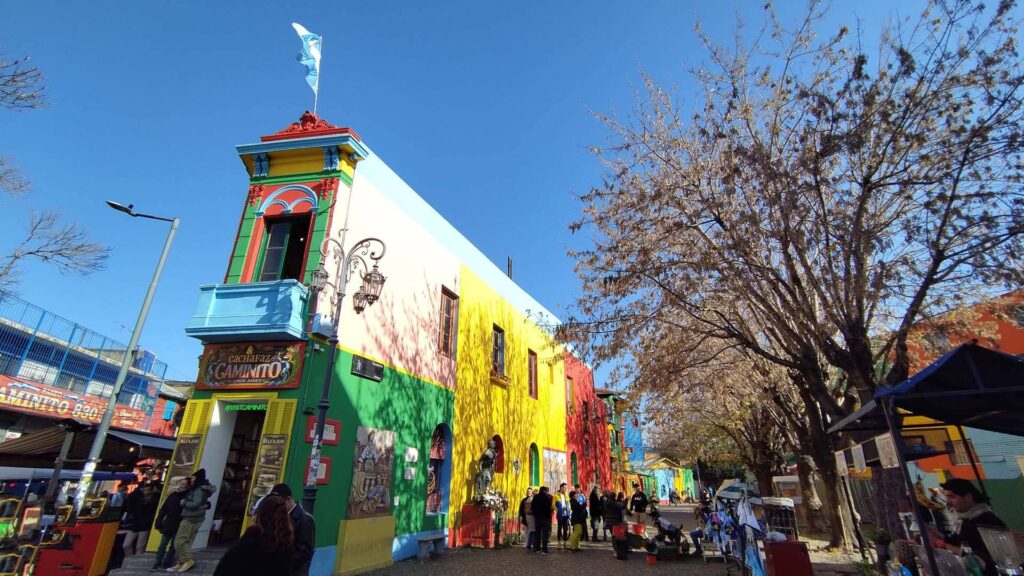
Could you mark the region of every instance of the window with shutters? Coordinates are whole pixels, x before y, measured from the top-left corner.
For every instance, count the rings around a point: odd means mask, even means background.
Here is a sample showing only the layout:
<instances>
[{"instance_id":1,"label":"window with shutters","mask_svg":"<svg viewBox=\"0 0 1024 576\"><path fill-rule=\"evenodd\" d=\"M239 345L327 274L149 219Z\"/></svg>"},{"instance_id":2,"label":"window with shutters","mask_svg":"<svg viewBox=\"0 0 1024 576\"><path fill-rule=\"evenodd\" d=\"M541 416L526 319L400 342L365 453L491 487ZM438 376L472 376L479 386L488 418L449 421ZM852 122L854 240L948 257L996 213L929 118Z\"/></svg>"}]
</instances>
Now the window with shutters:
<instances>
[{"instance_id":1,"label":"window with shutters","mask_svg":"<svg viewBox=\"0 0 1024 576\"><path fill-rule=\"evenodd\" d=\"M439 350L441 355L452 359L456 359L456 330L457 308L457 297L449 290L442 288L440 314L439 339Z\"/></svg>"},{"instance_id":2,"label":"window with shutters","mask_svg":"<svg viewBox=\"0 0 1024 576\"><path fill-rule=\"evenodd\" d=\"M302 215L284 218L266 218L266 228L256 281L262 282L289 279L301 280L304 271L311 223L311 214L307 213Z\"/></svg>"},{"instance_id":3,"label":"window with shutters","mask_svg":"<svg viewBox=\"0 0 1024 576\"><path fill-rule=\"evenodd\" d=\"M538 368L537 364L538 360L537 354L533 351L529 349L528 354L528 392L530 397L534 399L538 399Z\"/></svg>"}]
</instances>

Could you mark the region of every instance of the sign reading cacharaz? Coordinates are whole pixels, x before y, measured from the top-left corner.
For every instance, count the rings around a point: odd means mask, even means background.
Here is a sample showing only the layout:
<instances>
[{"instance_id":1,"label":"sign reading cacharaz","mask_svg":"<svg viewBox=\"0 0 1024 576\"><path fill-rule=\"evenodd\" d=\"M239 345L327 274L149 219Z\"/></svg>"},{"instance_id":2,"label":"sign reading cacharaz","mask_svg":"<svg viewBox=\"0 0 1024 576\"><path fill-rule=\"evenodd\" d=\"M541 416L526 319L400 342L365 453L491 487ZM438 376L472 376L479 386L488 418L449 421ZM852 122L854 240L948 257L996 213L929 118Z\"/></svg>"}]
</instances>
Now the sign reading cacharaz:
<instances>
[{"instance_id":1,"label":"sign reading cacharaz","mask_svg":"<svg viewBox=\"0 0 1024 576\"><path fill-rule=\"evenodd\" d=\"M200 363L197 389L278 389L299 387L299 379L304 356L305 344L290 342L282 343L255 343L211 344L206 346L204 354Z\"/></svg>"}]
</instances>

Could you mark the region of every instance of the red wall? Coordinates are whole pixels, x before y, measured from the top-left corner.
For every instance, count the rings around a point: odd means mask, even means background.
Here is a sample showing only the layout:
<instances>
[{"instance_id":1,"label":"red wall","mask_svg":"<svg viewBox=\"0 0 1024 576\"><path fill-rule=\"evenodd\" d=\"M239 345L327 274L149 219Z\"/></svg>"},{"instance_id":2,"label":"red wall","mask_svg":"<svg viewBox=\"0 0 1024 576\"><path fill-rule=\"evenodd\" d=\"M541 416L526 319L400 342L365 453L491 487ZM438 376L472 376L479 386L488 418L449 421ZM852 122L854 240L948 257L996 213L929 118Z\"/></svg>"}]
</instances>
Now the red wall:
<instances>
[{"instance_id":1,"label":"red wall","mask_svg":"<svg viewBox=\"0 0 1024 576\"><path fill-rule=\"evenodd\" d=\"M594 480L595 466L599 474L601 489L612 489L612 473L610 463L610 445L607 426L609 416L606 412L604 403L595 395L593 373L588 366L567 351L564 357L566 377L572 378L574 387L574 410L566 414L567 451L570 475L571 469L572 454L576 453L578 465L578 476L581 487L589 492L588 487ZM588 407L590 418L589 425L584 427L584 402ZM590 449L590 457L585 456L585 441L589 441ZM596 423L593 419L595 412L600 418Z\"/></svg>"},{"instance_id":2,"label":"red wall","mask_svg":"<svg viewBox=\"0 0 1024 576\"><path fill-rule=\"evenodd\" d=\"M166 405L170 402L177 407L177 403L173 402L159 396L155 405L147 427L145 431L151 433L174 438L177 433L177 429L173 423L173 418L169 420L163 420Z\"/></svg>"}]
</instances>

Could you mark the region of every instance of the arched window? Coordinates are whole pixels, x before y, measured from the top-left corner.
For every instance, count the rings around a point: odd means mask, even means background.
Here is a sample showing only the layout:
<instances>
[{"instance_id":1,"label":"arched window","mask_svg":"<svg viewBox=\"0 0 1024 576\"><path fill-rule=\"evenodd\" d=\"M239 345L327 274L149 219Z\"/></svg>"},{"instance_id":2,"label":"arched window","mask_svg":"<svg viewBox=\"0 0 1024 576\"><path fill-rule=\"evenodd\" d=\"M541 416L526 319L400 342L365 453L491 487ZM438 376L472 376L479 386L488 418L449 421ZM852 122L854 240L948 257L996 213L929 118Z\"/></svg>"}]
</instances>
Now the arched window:
<instances>
[{"instance_id":1,"label":"arched window","mask_svg":"<svg viewBox=\"0 0 1024 576\"><path fill-rule=\"evenodd\" d=\"M572 452L571 457L571 477L573 485L579 484L578 475L578 467L577 454L574 452Z\"/></svg>"},{"instance_id":2,"label":"arched window","mask_svg":"<svg viewBox=\"0 0 1024 576\"><path fill-rule=\"evenodd\" d=\"M427 485L426 514L446 513L448 506L448 487L450 483L451 465L451 459L447 457L450 453L449 446L450 433L446 425L440 424L435 429L432 435L429 454Z\"/></svg>"},{"instance_id":3,"label":"arched window","mask_svg":"<svg viewBox=\"0 0 1024 576\"><path fill-rule=\"evenodd\" d=\"M503 443L500 435L493 435L493 440L495 441L497 456L495 460L495 473L503 473L504 471L505 455Z\"/></svg>"},{"instance_id":4,"label":"arched window","mask_svg":"<svg viewBox=\"0 0 1024 576\"><path fill-rule=\"evenodd\" d=\"M530 482L532 486L537 487L540 485L541 477L539 451L536 444L531 444L529 457L530 475Z\"/></svg>"}]
</instances>

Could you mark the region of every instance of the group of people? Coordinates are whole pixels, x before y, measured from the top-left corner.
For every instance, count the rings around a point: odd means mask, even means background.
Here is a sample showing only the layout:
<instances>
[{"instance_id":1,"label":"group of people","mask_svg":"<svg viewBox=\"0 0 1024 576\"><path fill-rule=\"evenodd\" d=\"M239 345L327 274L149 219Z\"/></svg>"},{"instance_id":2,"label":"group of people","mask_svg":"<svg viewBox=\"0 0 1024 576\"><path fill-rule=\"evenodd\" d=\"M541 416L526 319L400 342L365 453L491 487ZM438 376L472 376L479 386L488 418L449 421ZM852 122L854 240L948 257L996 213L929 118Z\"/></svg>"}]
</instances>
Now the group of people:
<instances>
[{"instance_id":1,"label":"group of people","mask_svg":"<svg viewBox=\"0 0 1024 576\"><path fill-rule=\"evenodd\" d=\"M161 486L157 483L145 483L131 493L127 493L127 485L122 484L109 498L112 506L120 506L122 510L120 530L125 532L123 549L126 556L145 552L150 529L155 528L161 536L151 572L186 572L196 566L191 548L211 506L210 499L216 488L207 480L204 468L178 480L172 492L157 509ZM215 576L246 574L250 576L307 576L314 552L315 524L312 516L295 501L288 484L278 484L257 503L255 514L249 527L237 543L224 554L215 571Z\"/></svg>"},{"instance_id":2,"label":"group of people","mask_svg":"<svg viewBox=\"0 0 1024 576\"><path fill-rule=\"evenodd\" d=\"M552 496L547 486L540 487L535 493L533 487L529 487L519 505L519 518L527 533L525 548L536 553L547 554L552 527L556 526L556 535L559 548L579 552L581 541L605 541L615 525L624 524L626 515L630 513L646 514L650 502L639 486L635 486L635 494L627 501L624 494L610 491L601 492L595 485L588 496L577 483L572 491L567 491L567 484L563 482ZM590 531L586 528L589 517Z\"/></svg>"}]
</instances>

